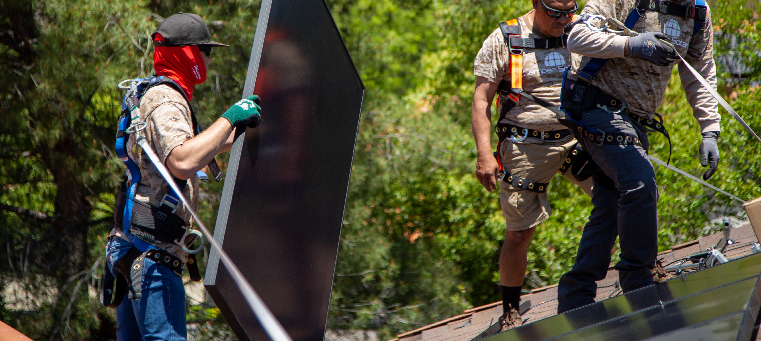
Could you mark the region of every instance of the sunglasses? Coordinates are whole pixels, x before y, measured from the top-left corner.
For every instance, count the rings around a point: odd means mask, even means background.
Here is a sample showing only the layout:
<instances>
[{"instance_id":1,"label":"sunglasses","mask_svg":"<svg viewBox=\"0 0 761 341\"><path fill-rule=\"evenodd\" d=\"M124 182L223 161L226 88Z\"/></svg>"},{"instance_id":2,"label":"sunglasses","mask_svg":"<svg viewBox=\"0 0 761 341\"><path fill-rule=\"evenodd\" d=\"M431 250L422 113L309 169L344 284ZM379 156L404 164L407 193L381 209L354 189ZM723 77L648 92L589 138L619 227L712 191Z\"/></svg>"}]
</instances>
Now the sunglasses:
<instances>
[{"instance_id":1,"label":"sunglasses","mask_svg":"<svg viewBox=\"0 0 761 341\"><path fill-rule=\"evenodd\" d=\"M544 0L540 0L540 2L546 11L546 14L551 17L556 19L561 17L564 16L569 18L571 17L577 12L578 8L578 4L576 1L574 7L572 10L560 10L552 8L546 5L543 1Z\"/></svg>"},{"instance_id":2,"label":"sunglasses","mask_svg":"<svg viewBox=\"0 0 761 341\"><path fill-rule=\"evenodd\" d=\"M197 45L199 50L207 55L207 57L210 57L212 46L210 45Z\"/></svg>"}]
</instances>

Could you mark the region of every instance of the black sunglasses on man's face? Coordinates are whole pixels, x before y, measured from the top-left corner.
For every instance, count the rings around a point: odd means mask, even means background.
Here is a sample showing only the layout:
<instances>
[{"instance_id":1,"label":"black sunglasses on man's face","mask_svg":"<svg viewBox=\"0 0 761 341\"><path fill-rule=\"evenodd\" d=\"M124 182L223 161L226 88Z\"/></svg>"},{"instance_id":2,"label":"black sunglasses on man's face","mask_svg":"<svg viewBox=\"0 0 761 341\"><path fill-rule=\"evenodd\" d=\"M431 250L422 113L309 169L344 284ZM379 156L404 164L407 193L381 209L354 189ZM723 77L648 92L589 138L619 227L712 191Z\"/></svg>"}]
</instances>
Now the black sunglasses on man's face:
<instances>
[{"instance_id":1,"label":"black sunglasses on man's face","mask_svg":"<svg viewBox=\"0 0 761 341\"><path fill-rule=\"evenodd\" d=\"M546 12L547 15L551 17L556 19L561 17L562 16L571 17L577 12L578 8L578 4L576 1L572 10L560 10L552 8L546 5L543 1L544 0L540 0L540 2L544 8Z\"/></svg>"},{"instance_id":2,"label":"black sunglasses on man's face","mask_svg":"<svg viewBox=\"0 0 761 341\"><path fill-rule=\"evenodd\" d=\"M210 45L197 45L199 50L207 55L207 57L210 57L212 46Z\"/></svg>"}]
</instances>

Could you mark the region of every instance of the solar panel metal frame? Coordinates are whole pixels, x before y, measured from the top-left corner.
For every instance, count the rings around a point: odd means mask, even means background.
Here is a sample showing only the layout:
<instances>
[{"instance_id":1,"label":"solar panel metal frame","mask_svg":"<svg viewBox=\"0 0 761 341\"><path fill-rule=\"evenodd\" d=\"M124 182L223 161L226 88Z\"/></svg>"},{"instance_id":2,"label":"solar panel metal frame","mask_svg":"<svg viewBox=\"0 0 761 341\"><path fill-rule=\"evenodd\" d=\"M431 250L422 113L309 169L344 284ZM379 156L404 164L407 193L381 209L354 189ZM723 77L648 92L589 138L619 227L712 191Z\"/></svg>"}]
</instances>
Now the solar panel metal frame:
<instances>
[{"instance_id":1,"label":"solar panel metal frame","mask_svg":"<svg viewBox=\"0 0 761 341\"><path fill-rule=\"evenodd\" d=\"M484 338L480 335L473 340L503 341L554 340L609 340L617 338L659 340L691 340L696 335L711 335L711 340L749 340L754 332L754 326L758 318L761 305L761 254L754 254L731 262L672 279L664 284L656 284L525 325L499 334Z\"/></svg>"},{"instance_id":2,"label":"solar panel metal frame","mask_svg":"<svg viewBox=\"0 0 761 341\"><path fill-rule=\"evenodd\" d=\"M229 255L269 308L294 340L323 340L355 141L364 92L364 87L325 2L310 0L263 0L261 7L242 97L255 93L262 97L262 125L256 129L238 129L231 153L214 234L215 239ZM212 249L207 266L204 285L238 338L242 340L266 339L266 335L219 260L219 256ZM284 162L273 149L277 143L306 151L303 157L296 159L296 168L302 171L298 180L289 182L262 163ZM277 62L298 60L299 52L306 56L308 68L295 70L291 76L278 67ZM308 132L298 136L298 143L283 141L297 134L288 129L307 120ZM283 107L298 101L308 94L309 109L299 111ZM295 79L304 82L283 94L273 89ZM267 64L267 53L291 53L290 58L270 58L272 64ZM272 184L263 182L262 174L273 175ZM279 209L276 205L287 208L285 212L273 213ZM273 75L290 81L273 79Z\"/></svg>"}]
</instances>

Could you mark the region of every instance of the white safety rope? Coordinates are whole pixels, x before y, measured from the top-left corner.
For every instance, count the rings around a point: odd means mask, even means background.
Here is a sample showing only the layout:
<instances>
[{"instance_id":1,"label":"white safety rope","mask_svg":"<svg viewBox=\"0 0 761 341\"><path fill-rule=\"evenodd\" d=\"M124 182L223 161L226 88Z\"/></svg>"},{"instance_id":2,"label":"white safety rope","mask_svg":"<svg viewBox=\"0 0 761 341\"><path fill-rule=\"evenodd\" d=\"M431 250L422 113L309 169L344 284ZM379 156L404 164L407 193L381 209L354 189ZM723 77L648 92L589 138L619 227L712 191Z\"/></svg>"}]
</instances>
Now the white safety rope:
<instances>
[{"instance_id":1,"label":"white safety rope","mask_svg":"<svg viewBox=\"0 0 761 341\"><path fill-rule=\"evenodd\" d=\"M239 287L244 298L266 332L271 339L277 341L292 341L290 337L248 282L237 267L217 243L196 213L192 208L174 181L172 175L162 163L145 138L140 132L145 129L145 124L141 122L134 123L130 133L135 132L136 139L136 143L141 146L143 150L168 184L178 195L180 199L195 220L196 223L212 247L220 256L221 261L226 267L235 283Z\"/></svg>"}]
</instances>

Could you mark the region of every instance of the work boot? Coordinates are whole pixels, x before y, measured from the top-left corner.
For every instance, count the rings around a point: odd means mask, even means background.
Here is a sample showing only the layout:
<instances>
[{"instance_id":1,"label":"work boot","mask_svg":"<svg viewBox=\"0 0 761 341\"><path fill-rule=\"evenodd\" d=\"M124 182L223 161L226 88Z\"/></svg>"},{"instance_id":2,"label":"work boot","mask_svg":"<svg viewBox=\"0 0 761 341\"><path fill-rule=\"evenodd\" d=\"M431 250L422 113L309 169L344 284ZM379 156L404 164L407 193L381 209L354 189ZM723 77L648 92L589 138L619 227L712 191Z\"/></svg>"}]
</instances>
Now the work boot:
<instances>
[{"instance_id":1,"label":"work boot","mask_svg":"<svg viewBox=\"0 0 761 341\"><path fill-rule=\"evenodd\" d=\"M522 325L522 320L520 314L517 309L512 308L506 313L505 313L499 318L498 323L500 327L500 331L506 331Z\"/></svg>"},{"instance_id":2,"label":"work boot","mask_svg":"<svg viewBox=\"0 0 761 341\"><path fill-rule=\"evenodd\" d=\"M673 275L673 274L666 271L661 262L661 260L657 260L655 266L651 271L653 278L654 282L657 283L663 283L676 276Z\"/></svg>"}]
</instances>

